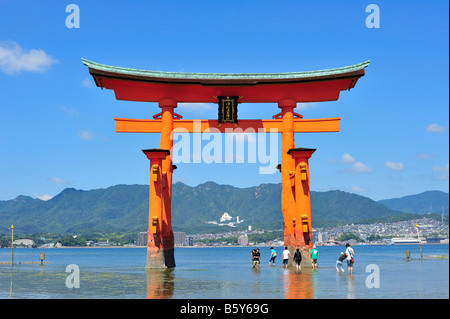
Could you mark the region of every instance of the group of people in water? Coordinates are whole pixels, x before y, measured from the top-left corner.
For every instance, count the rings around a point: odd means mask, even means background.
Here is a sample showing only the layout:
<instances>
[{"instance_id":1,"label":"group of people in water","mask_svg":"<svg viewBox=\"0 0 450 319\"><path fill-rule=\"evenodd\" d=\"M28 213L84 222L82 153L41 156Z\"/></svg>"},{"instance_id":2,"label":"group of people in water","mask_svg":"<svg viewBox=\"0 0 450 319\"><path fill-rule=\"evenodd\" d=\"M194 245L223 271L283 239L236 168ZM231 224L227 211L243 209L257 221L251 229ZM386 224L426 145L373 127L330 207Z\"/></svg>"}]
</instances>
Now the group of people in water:
<instances>
[{"instance_id":1,"label":"group of people in water","mask_svg":"<svg viewBox=\"0 0 450 319\"><path fill-rule=\"evenodd\" d=\"M354 251L351 246L347 242L345 252L341 252L337 259L336 264L336 271L339 272L340 271L345 272L342 265L344 260L346 260L348 273L351 274L353 273L354 256L355 255ZM287 268L288 266L289 258L292 257L295 264L297 270L301 270L302 255L299 248L297 248L293 256L286 246L282 253L282 267ZM309 253L310 254L311 262L312 269L317 269L317 265L319 253L314 244ZM258 247L251 252L252 260L252 268L259 268L261 254L260 256L259 248ZM269 266L275 266L275 260L277 256L277 253L274 247L270 247L270 255Z\"/></svg>"}]
</instances>

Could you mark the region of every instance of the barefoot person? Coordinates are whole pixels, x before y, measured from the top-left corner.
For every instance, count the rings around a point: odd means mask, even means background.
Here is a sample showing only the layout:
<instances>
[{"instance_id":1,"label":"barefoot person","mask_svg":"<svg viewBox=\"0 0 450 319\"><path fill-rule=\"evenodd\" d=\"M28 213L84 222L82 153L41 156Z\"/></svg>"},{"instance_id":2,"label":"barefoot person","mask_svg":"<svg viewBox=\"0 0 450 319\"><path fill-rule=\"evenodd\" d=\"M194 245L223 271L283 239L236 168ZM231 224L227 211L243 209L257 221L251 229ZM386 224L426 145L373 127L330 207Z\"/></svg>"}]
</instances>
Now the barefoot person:
<instances>
[{"instance_id":1,"label":"barefoot person","mask_svg":"<svg viewBox=\"0 0 450 319\"><path fill-rule=\"evenodd\" d=\"M270 253L271 251L270 256L269 265L270 267L273 262L274 267L275 265L275 260L277 256L276 251L273 247L270 247Z\"/></svg>"},{"instance_id":2,"label":"barefoot person","mask_svg":"<svg viewBox=\"0 0 450 319\"><path fill-rule=\"evenodd\" d=\"M347 260L348 274L352 275L353 271L354 257L353 259L354 254L355 254L353 249L349 246L351 245L347 243L346 245L346 249L345 253L347 256Z\"/></svg>"},{"instance_id":3,"label":"barefoot person","mask_svg":"<svg viewBox=\"0 0 450 319\"><path fill-rule=\"evenodd\" d=\"M296 265L296 271L297 271L301 270L301 266L302 256L300 251L299 248L297 248L295 253L294 254L293 259Z\"/></svg>"},{"instance_id":4,"label":"barefoot person","mask_svg":"<svg viewBox=\"0 0 450 319\"><path fill-rule=\"evenodd\" d=\"M336 271L339 272L339 267L343 273L345 272L342 266L342 262L347 258L347 255L345 253L341 252L336 262Z\"/></svg>"},{"instance_id":5,"label":"barefoot person","mask_svg":"<svg viewBox=\"0 0 450 319\"><path fill-rule=\"evenodd\" d=\"M252 250L252 267L255 268L259 268L259 266L260 260L259 262L260 255L259 248Z\"/></svg>"},{"instance_id":6,"label":"barefoot person","mask_svg":"<svg viewBox=\"0 0 450 319\"><path fill-rule=\"evenodd\" d=\"M285 247L283 253L282 252L283 266L281 266L287 268L288 266L288 264L289 256L293 257L292 256L289 251L287 247Z\"/></svg>"},{"instance_id":7,"label":"barefoot person","mask_svg":"<svg viewBox=\"0 0 450 319\"><path fill-rule=\"evenodd\" d=\"M316 248L315 244L310 252L311 256L312 269L317 269L317 262L319 254L317 249Z\"/></svg>"}]
</instances>

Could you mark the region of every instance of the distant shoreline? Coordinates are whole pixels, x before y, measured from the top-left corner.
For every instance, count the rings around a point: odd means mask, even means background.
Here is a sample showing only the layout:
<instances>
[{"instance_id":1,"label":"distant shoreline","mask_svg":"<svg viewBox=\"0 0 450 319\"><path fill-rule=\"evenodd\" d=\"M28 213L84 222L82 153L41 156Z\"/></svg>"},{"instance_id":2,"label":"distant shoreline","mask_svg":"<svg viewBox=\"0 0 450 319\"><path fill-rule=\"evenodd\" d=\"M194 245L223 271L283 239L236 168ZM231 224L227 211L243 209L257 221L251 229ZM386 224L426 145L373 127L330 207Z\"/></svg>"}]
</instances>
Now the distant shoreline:
<instances>
[{"instance_id":1,"label":"distant shoreline","mask_svg":"<svg viewBox=\"0 0 450 319\"><path fill-rule=\"evenodd\" d=\"M42 247L30 248L33 249L64 249L83 248L87 248L85 249L92 248L94 249L103 248L113 249L118 248L146 248L146 246L63 246L58 248L54 247ZM263 244L261 245L252 245L246 246L236 245L204 246L176 246L173 248L234 248L241 248L243 247L248 248L269 247L273 246L277 247L281 247L284 245L273 245ZM363 245L353 245L354 247L363 246L390 246L392 245L380 244L365 244ZM447 243L422 243L422 245L450 245ZM396 244L392 246L409 246L407 245L419 246L419 244ZM320 245L316 247L339 247L344 245L326 246L320 246ZM23 249L29 247L14 247L14 249ZM0 248L11 249L11 247L0 247Z\"/></svg>"}]
</instances>

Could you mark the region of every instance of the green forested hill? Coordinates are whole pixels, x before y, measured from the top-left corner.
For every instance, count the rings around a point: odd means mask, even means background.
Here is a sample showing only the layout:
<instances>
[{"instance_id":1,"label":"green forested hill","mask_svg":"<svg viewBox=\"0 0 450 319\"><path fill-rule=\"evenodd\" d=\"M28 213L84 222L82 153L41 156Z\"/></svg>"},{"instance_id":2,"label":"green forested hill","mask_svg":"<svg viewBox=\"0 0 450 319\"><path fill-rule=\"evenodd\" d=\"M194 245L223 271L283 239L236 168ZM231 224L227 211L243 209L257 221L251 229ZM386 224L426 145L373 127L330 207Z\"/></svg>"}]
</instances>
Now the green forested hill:
<instances>
[{"instance_id":1,"label":"green forested hill","mask_svg":"<svg viewBox=\"0 0 450 319\"><path fill-rule=\"evenodd\" d=\"M148 220L148 185L118 185L107 188L86 191L67 188L47 202L25 196L20 196L14 200L0 201L0 233L8 233L11 224L15 224L15 231L22 233L47 232L58 233L75 233L132 231L146 231ZM238 188L227 185L218 185L212 181L193 187L180 183L173 184L172 217L173 231L184 231L188 233L228 231L236 228L206 224L206 221L218 220L223 213L227 212L234 217L239 216L240 220L244 220L237 229L242 229L252 225L253 229L259 228L270 229L281 229L283 224L280 201L281 195L281 184L267 184L246 188ZM399 209L393 209L365 197L340 191L311 192L313 226L318 227L360 222L365 220L403 214ZM446 198L448 206L448 193Z\"/></svg>"},{"instance_id":2,"label":"green forested hill","mask_svg":"<svg viewBox=\"0 0 450 319\"><path fill-rule=\"evenodd\" d=\"M449 194L444 192L438 191L428 191L416 195L412 195L399 198L380 200L379 202L387 207L407 213L425 214L431 212L441 214L444 212L445 216L449 214Z\"/></svg>"},{"instance_id":3,"label":"green forested hill","mask_svg":"<svg viewBox=\"0 0 450 319\"><path fill-rule=\"evenodd\" d=\"M369 219L399 215L403 213L392 209L391 209L366 197L341 191L330 191L326 192L311 192L312 220L318 219L317 220L319 224L316 226L333 226L338 224L353 223L360 222Z\"/></svg>"}]
</instances>

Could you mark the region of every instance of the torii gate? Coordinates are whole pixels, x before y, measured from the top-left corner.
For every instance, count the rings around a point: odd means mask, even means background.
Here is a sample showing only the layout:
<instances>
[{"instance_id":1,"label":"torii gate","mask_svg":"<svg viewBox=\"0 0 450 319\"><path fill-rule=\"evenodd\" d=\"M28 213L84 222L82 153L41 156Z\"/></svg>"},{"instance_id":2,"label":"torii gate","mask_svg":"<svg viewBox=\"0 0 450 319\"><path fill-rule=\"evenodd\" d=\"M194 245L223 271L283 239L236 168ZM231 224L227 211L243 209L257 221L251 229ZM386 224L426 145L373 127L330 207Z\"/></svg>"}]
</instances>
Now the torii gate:
<instances>
[{"instance_id":1,"label":"torii gate","mask_svg":"<svg viewBox=\"0 0 450 319\"><path fill-rule=\"evenodd\" d=\"M284 222L284 244L293 252L298 246L305 251L312 246L311 229L310 179L308 160L316 149L295 148L294 133L311 132L339 132L339 118L303 119L302 115L295 113L294 109L299 102L317 102L338 100L341 91L352 89L359 78L363 76L370 61L346 67L308 72L246 74L202 73L186 73L164 72L133 69L105 65L82 59L99 88L113 89L117 100L149 102L158 102L161 112L149 119L132 119L116 118L116 132L151 133L161 133L159 149L142 150L150 161L149 222L146 268L156 268L175 267L174 248L174 241L171 223L171 200L173 167L170 153L173 145L172 134L174 129L181 128L190 133L197 132L194 128L194 123L199 124L201 132L213 128L223 133L228 129L238 127L243 129L252 128L256 131L263 128L267 133L272 128L282 133L281 166L282 190L281 205ZM181 116L173 111L179 103L219 103L219 120L183 120ZM277 103L281 111L270 119L237 120L237 103Z\"/></svg>"}]
</instances>

